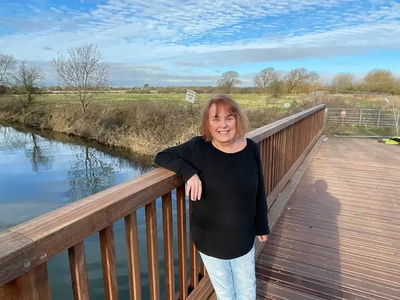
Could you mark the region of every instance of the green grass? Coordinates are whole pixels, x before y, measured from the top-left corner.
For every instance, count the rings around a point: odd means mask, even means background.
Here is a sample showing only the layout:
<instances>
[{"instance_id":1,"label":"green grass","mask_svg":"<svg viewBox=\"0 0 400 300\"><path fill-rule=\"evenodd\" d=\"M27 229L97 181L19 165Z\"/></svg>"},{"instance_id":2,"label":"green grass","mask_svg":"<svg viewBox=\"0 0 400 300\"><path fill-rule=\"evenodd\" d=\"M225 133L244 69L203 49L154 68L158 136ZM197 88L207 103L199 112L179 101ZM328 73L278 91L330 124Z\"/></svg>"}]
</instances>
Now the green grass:
<instances>
[{"instance_id":1,"label":"green grass","mask_svg":"<svg viewBox=\"0 0 400 300\"><path fill-rule=\"evenodd\" d=\"M334 135L355 136L396 136L396 131L394 127L373 127L361 126L357 126L350 124L345 124L343 125L331 126L327 126L325 130L325 134L330 135Z\"/></svg>"},{"instance_id":2,"label":"green grass","mask_svg":"<svg viewBox=\"0 0 400 300\"><path fill-rule=\"evenodd\" d=\"M267 94L230 94L244 109L256 109L283 108L284 103L289 103L294 106L304 105L306 102L310 107L314 103L313 94L296 94L284 95L275 99ZM171 102L185 106L191 106L185 99L185 93L143 94L137 94L131 93L121 94L113 93L103 94L99 93L94 100L94 102L117 104L129 103L133 101L158 102ZM327 104L327 107L344 107L367 108L390 108L381 96L365 97L358 95L327 94L317 95L316 104ZM55 101L62 102L79 101L76 95L47 94L41 97L40 101L51 102ZM203 106L210 96L210 94L199 94L198 92L194 106ZM394 100L399 101L400 97Z\"/></svg>"},{"instance_id":3,"label":"green grass","mask_svg":"<svg viewBox=\"0 0 400 300\"><path fill-rule=\"evenodd\" d=\"M110 94L98 94L94 100L96 102L115 104L116 103L121 104L134 101L171 102L177 103L183 105L190 106L191 104L185 101L185 94L114 94L108 93ZM232 94L233 98L245 109L250 109L269 108L277 106L283 108L284 103L289 103L295 106L298 102L302 102L301 96L297 95L284 95L280 98L274 99L268 95L256 94ZM62 102L79 101L78 97L75 95L48 94L43 96L40 101L46 101L54 102L52 101ZM211 95L208 94L197 94L196 97L195 106L200 106L204 105ZM311 101L309 97L303 97L309 101Z\"/></svg>"}]
</instances>

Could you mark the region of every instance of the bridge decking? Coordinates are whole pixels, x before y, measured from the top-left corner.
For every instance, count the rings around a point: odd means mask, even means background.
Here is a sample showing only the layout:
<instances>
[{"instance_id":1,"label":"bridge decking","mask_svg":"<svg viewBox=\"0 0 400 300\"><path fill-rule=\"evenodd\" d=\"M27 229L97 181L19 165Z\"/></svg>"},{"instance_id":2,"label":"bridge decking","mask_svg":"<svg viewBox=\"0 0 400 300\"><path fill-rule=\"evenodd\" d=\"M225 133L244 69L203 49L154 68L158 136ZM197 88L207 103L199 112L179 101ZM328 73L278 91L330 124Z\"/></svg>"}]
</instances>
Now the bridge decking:
<instances>
[{"instance_id":1,"label":"bridge decking","mask_svg":"<svg viewBox=\"0 0 400 300\"><path fill-rule=\"evenodd\" d=\"M314 299L375 299L400 299L400 146L381 144L372 139L330 138L322 144L304 175L256 263L258 299L284 299L291 300Z\"/></svg>"}]
</instances>

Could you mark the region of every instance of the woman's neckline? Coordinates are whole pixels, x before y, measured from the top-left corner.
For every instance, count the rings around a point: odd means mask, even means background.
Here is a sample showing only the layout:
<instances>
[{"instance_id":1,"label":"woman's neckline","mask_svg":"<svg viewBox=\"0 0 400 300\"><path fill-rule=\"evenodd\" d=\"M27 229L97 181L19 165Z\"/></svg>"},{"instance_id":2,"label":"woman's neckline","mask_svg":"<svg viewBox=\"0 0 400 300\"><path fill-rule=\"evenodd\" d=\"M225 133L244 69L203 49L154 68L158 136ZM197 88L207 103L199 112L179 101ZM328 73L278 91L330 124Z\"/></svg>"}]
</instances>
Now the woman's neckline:
<instances>
[{"instance_id":1,"label":"woman's neckline","mask_svg":"<svg viewBox=\"0 0 400 300\"><path fill-rule=\"evenodd\" d=\"M244 147L241 149L237 151L233 152L227 152L220 149L215 146L212 142L211 140L210 143L212 147L213 148L218 151L224 154L227 154L232 155L237 154L242 152L248 147L249 143L247 138L244 139L246 143Z\"/></svg>"}]
</instances>

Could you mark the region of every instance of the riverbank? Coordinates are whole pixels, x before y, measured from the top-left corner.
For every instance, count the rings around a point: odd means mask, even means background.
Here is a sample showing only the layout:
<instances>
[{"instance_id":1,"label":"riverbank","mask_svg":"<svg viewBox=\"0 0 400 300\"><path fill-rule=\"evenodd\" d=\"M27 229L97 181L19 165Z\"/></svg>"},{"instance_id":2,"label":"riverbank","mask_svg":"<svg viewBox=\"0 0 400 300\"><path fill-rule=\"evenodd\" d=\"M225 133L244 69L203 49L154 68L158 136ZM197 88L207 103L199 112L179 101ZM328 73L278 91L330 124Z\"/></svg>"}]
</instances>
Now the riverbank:
<instances>
[{"instance_id":1,"label":"riverbank","mask_svg":"<svg viewBox=\"0 0 400 300\"><path fill-rule=\"evenodd\" d=\"M77 136L96 141L102 144L115 147L121 147L135 154L151 160L158 151L167 147L177 145L186 141L199 133L198 129L202 112L202 105L196 105L192 107L172 102L160 102L142 101L103 103L97 102L91 104L85 114L83 114L79 103L74 101L66 102L40 101L27 108L23 108L17 101L10 99L1 99L0 104L0 123L4 125L32 127L41 130L50 130L69 135ZM291 113L289 110L281 111L274 109L264 110L246 109L252 128L257 128Z\"/></svg>"},{"instance_id":2,"label":"riverbank","mask_svg":"<svg viewBox=\"0 0 400 300\"><path fill-rule=\"evenodd\" d=\"M180 144L199 134L199 125L206 98L204 93L193 106L182 100L185 95L157 95L154 101L149 98L137 99L119 98L118 94L112 98L94 101L84 114L78 101L60 95L55 96L44 96L27 108L23 108L17 99L0 97L0 124L16 127L21 126L57 132L72 136L76 136L95 141L108 146L121 148L148 161L152 161L156 153L164 148ZM272 99L266 95L233 95L245 110L250 122L250 129L257 128L304 109L311 107L314 100L311 95L286 95L278 99ZM332 95L328 94L323 97L318 95L317 104L326 103L328 107L383 108L385 103L380 95L368 98L357 95ZM389 133L391 129L367 129L375 135ZM336 134L343 132L342 126L328 129ZM346 130L346 135L358 132L359 128L352 128ZM284 103L289 103L291 108L284 108Z\"/></svg>"}]
</instances>

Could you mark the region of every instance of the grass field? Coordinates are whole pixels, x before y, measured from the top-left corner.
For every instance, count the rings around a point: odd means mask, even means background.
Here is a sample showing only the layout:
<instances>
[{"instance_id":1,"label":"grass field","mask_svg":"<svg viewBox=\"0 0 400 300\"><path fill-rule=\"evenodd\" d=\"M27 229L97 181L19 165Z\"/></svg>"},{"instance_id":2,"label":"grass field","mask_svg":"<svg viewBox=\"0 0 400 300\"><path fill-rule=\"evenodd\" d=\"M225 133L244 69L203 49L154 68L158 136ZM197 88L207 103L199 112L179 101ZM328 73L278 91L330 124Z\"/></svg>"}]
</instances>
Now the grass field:
<instances>
[{"instance_id":1,"label":"grass field","mask_svg":"<svg viewBox=\"0 0 400 300\"><path fill-rule=\"evenodd\" d=\"M232 97L245 108L249 109L254 108L284 107L285 102L296 105L313 104L314 100L313 93L310 94L297 94L283 95L278 98L273 98L269 95L265 94L232 94ZM315 99L317 104L327 104L328 107L347 107L370 108L378 108L391 107L384 100L385 96L378 95L324 94L318 94ZM168 102L172 102L176 104L191 105L185 99L185 94L128 94L106 93L108 94L100 94L96 95L95 102L108 103L123 103L135 101ZM51 101L63 102L78 101L77 95L46 94L40 101ZM211 95L207 94L197 94L196 97L195 105L203 105ZM393 97L397 107L400 107L400 97Z\"/></svg>"},{"instance_id":2,"label":"grass field","mask_svg":"<svg viewBox=\"0 0 400 300\"><path fill-rule=\"evenodd\" d=\"M145 101L169 103L172 102L176 104L187 105L185 106L192 105L185 101L185 94L115 94L109 93L107 94L100 94L96 95L95 102L108 103L123 103L135 101ZM232 95L237 102L245 108L266 108L275 106L279 106L283 107L286 102L291 104L305 101L306 100L310 101L311 98L299 95L285 95L279 98L273 99L269 95L257 94L236 94ZM53 101L62 102L79 101L78 97L75 95L48 94L42 97L41 101ZM199 106L204 105L210 96L209 94L197 94L194 105Z\"/></svg>"}]
</instances>

